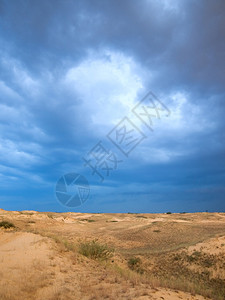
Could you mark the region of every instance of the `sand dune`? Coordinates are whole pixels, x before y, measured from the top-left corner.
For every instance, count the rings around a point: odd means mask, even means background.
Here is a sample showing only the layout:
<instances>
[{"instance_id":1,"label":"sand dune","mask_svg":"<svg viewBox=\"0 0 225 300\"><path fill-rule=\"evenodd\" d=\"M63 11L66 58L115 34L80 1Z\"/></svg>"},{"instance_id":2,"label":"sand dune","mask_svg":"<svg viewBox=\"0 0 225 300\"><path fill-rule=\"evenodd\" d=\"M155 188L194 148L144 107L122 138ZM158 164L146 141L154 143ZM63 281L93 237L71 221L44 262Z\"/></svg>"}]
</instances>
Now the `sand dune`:
<instances>
[{"instance_id":1,"label":"sand dune","mask_svg":"<svg viewBox=\"0 0 225 300\"><path fill-rule=\"evenodd\" d=\"M40 213L32 211L12 212L0 210L0 221L6 220L15 224L16 228L0 229L0 300L41 299L164 299L218 299L225 299L225 267L225 214L220 213L210 214L174 214L170 215L162 214L116 214ZM109 260L101 261L87 257L78 252L80 243L93 240L97 239L100 244L106 244L114 248L113 256ZM129 268L129 262L130 258L140 258L138 268Z\"/></svg>"}]
</instances>

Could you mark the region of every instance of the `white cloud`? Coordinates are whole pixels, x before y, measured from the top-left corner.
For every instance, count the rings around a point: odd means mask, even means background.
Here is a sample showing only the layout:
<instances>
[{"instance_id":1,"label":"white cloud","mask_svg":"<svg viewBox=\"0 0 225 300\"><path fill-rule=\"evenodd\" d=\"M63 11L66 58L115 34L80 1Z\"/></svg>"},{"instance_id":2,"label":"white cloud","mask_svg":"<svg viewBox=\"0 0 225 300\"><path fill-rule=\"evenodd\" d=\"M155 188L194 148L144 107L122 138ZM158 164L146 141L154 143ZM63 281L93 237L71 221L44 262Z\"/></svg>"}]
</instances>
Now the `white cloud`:
<instances>
[{"instance_id":1,"label":"white cloud","mask_svg":"<svg viewBox=\"0 0 225 300\"><path fill-rule=\"evenodd\" d=\"M13 166L12 167L3 165L0 162L0 186L3 188L11 188L15 186L16 185L20 187L21 186L23 187L27 185L30 187L33 186L31 185L35 186L38 184L44 186L52 186L52 182L48 180L44 179L39 175L28 171L18 167L17 165Z\"/></svg>"},{"instance_id":2,"label":"white cloud","mask_svg":"<svg viewBox=\"0 0 225 300\"><path fill-rule=\"evenodd\" d=\"M193 134L194 137L202 134L207 130L213 130L216 125L212 120L207 119L203 106L200 106L190 101L188 93L178 91L166 97L159 98L169 109L171 113L168 117L163 117L159 119L155 118L152 118L153 124L152 128L153 132L148 129L141 121L134 118L131 120L147 135L147 139L137 147L132 155L133 158L138 161L142 161L146 163L164 163L178 159L182 157L187 156L199 151L199 149L193 145L186 144L185 139L189 140Z\"/></svg>"},{"instance_id":3,"label":"white cloud","mask_svg":"<svg viewBox=\"0 0 225 300\"><path fill-rule=\"evenodd\" d=\"M35 96L39 94L40 86L39 81L31 76L31 75L22 64L18 60L11 57L3 53L1 53L2 57L1 58L1 64L3 69L10 74L10 79L13 83L21 92L26 94L26 95L31 97Z\"/></svg>"},{"instance_id":4,"label":"white cloud","mask_svg":"<svg viewBox=\"0 0 225 300\"><path fill-rule=\"evenodd\" d=\"M0 122L9 122L14 123L18 121L19 118L21 121L21 112L17 109L14 107L8 106L4 104L0 104Z\"/></svg>"},{"instance_id":5,"label":"white cloud","mask_svg":"<svg viewBox=\"0 0 225 300\"><path fill-rule=\"evenodd\" d=\"M94 125L105 128L110 126L119 120L131 110L138 93L143 87L141 75L141 70L138 65L134 62L132 58L124 56L123 54L105 51L101 55L97 56L92 54L77 66L70 69L67 73L65 79L66 88L73 90L79 96L82 101L81 109L83 114L86 114Z\"/></svg>"},{"instance_id":6,"label":"white cloud","mask_svg":"<svg viewBox=\"0 0 225 300\"><path fill-rule=\"evenodd\" d=\"M39 157L35 154L31 152L24 151L21 144L19 147L18 143L8 140L0 139L0 155L2 164L10 165L16 167L21 167L25 169L31 165L36 164L40 162L40 157Z\"/></svg>"},{"instance_id":7,"label":"white cloud","mask_svg":"<svg viewBox=\"0 0 225 300\"><path fill-rule=\"evenodd\" d=\"M173 11L173 12L177 13L179 12L179 8L181 3L180 2L182 1L176 0L160 0L158 3L162 5L165 10Z\"/></svg>"},{"instance_id":8,"label":"white cloud","mask_svg":"<svg viewBox=\"0 0 225 300\"><path fill-rule=\"evenodd\" d=\"M8 103L12 101L13 102L21 102L22 98L12 89L6 85L3 81L0 81L0 90L1 98L1 102L6 102Z\"/></svg>"},{"instance_id":9,"label":"white cloud","mask_svg":"<svg viewBox=\"0 0 225 300\"><path fill-rule=\"evenodd\" d=\"M197 104L192 101L188 98L190 97L188 93L184 92L177 91L177 92L170 95L169 98L170 99L169 108L171 111L171 115L163 120L163 122L160 121L159 126L162 130L170 131L177 134L181 134L184 136L190 134L204 132L207 130L214 128L215 124L210 120L206 118L204 107ZM167 102L168 104L168 99Z\"/></svg>"}]
</instances>

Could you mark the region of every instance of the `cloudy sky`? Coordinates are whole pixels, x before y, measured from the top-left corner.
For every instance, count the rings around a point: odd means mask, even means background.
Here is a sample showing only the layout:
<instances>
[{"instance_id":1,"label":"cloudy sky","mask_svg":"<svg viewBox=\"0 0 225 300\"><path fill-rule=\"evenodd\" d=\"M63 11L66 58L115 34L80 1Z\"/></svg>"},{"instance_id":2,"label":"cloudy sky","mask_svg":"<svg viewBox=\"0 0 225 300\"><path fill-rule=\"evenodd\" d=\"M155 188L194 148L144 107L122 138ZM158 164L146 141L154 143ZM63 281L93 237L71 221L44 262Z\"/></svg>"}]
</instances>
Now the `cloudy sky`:
<instances>
[{"instance_id":1,"label":"cloudy sky","mask_svg":"<svg viewBox=\"0 0 225 300\"><path fill-rule=\"evenodd\" d=\"M225 52L224 32L225 24L225 0L91 0L0 0L0 207L11 210L33 209L43 211L120 212L160 212L225 211L225 202ZM70 173L80 174L88 180L90 187L90 197L79 207L69 208L61 205L55 193L56 182L64 175ZM158 98L156 110L152 109L152 125L151 129L131 111L150 90ZM136 135L131 152L126 156L110 139L123 122L128 122L132 129L124 124L124 128ZM105 164L100 160L96 145L105 147L101 157ZM120 141L130 141L127 136L120 135Z\"/></svg>"}]
</instances>

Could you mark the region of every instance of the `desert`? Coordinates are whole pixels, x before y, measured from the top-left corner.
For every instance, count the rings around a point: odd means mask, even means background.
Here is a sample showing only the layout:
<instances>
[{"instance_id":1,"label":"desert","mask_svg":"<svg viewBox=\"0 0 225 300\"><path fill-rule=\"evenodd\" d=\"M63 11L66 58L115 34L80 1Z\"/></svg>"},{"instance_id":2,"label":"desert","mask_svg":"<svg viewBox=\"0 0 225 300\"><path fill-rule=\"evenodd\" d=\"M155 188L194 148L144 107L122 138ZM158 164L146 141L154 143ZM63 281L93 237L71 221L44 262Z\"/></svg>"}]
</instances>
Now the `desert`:
<instances>
[{"instance_id":1,"label":"desert","mask_svg":"<svg viewBox=\"0 0 225 300\"><path fill-rule=\"evenodd\" d=\"M225 299L225 213L178 213L148 214L122 213L115 214L101 213L97 214L83 213L62 213L27 211L7 211L0 209L0 300L36 300L43 299L47 300L104 299L169 299L197 299L211 299L220 300Z\"/></svg>"}]
</instances>

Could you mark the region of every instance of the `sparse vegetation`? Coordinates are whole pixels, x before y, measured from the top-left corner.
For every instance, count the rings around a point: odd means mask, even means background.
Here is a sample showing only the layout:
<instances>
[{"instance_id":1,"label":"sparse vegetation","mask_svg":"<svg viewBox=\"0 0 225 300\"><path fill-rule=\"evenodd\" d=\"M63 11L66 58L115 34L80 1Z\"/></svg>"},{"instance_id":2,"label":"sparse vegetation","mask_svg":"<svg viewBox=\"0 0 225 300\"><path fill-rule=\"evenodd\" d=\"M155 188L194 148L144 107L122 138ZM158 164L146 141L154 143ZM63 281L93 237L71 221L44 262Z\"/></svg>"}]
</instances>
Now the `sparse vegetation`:
<instances>
[{"instance_id":1,"label":"sparse vegetation","mask_svg":"<svg viewBox=\"0 0 225 300\"><path fill-rule=\"evenodd\" d=\"M19 211L19 213L23 215L27 215L32 216L33 214L33 212L29 212Z\"/></svg>"},{"instance_id":2,"label":"sparse vegetation","mask_svg":"<svg viewBox=\"0 0 225 300\"><path fill-rule=\"evenodd\" d=\"M147 219L147 217L142 215L137 215L136 218L142 218Z\"/></svg>"},{"instance_id":3,"label":"sparse vegetation","mask_svg":"<svg viewBox=\"0 0 225 300\"><path fill-rule=\"evenodd\" d=\"M223 267L224 262L218 265L218 260L216 260L215 256L200 252L201 251L195 251L190 255L185 251L178 253L168 254L161 256L156 259L155 265L150 274L151 280L158 279L159 286L169 287L175 289L182 290L194 294L199 294L205 297L217 300L224 300L225 292L224 280L217 278L212 275L214 271L210 269L210 267L221 268L219 272L223 272Z\"/></svg>"},{"instance_id":4,"label":"sparse vegetation","mask_svg":"<svg viewBox=\"0 0 225 300\"><path fill-rule=\"evenodd\" d=\"M89 223L94 222L97 220L95 220L86 218L82 218L81 220L80 218L80 221L91 222Z\"/></svg>"},{"instance_id":5,"label":"sparse vegetation","mask_svg":"<svg viewBox=\"0 0 225 300\"><path fill-rule=\"evenodd\" d=\"M44 236L44 237L48 237L54 240L57 244L61 246L60 250L63 251L76 251L76 247L75 243L71 242L67 239L60 235L49 234L45 234L38 232L36 233L39 234L40 234Z\"/></svg>"},{"instance_id":6,"label":"sparse vegetation","mask_svg":"<svg viewBox=\"0 0 225 300\"><path fill-rule=\"evenodd\" d=\"M47 216L52 219L54 219L53 214L48 213Z\"/></svg>"},{"instance_id":7,"label":"sparse vegetation","mask_svg":"<svg viewBox=\"0 0 225 300\"><path fill-rule=\"evenodd\" d=\"M49 261L51 268L50 275L59 272L64 276L68 286L73 282L77 285L80 279L79 285L84 282L81 293L76 299L89 299L90 293L97 299L120 299L121 291L124 295L124 299L131 299L143 295L151 294L149 287L154 288L176 289L178 294L182 291L193 295L198 294L214 300L225 300L225 288L224 284L225 272L224 249L225 244L224 215L214 214L208 214L207 218L210 222L202 223L206 218L206 214L188 214L188 218L175 213L171 217L166 214L154 215L134 214L130 215L112 214L97 217L83 214L59 214L55 219L56 213L42 213L43 218L34 213L32 217L25 217L12 213L7 215L0 215L1 221L5 220L15 222L22 231L14 235L21 237L24 231L37 234L39 236L31 237L33 241L38 240L38 248L36 242L33 243L34 249L38 249L42 245L44 250L48 244L54 251L49 257ZM110 296L111 290L104 289L102 282L118 291L118 295ZM116 253L107 245L104 241L116 246ZM73 266L77 270L81 270L78 277L74 277ZM14 232L1 232L13 239ZM0 298L5 300L4 293L1 288ZM90 242L90 238L94 233L97 239ZM14 283L21 290L22 286L19 281ZM16 300L24 299L22 290L20 295ZM58 295L64 294L70 298L67 290ZM33 292L33 287L29 286L29 293ZM89 225L89 222L95 222L94 227ZM86 281L92 282L87 288ZM26 241L29 235L24 232ZM45 220L47 215L52 221ZM56 298L54 296L50 299L62 299ZM69 222L64 222L65 217ZM132 290L136 293L129 294ZM35 300L35 296L29 299ZM57 243L52 242L50 238Z\"/></svg>"},{"instance_id":8,"label":"sparse vegetation","mask_svg":"<svg viewBox=\"0 0 225 300\"><path fill-rule=\"evenodd\" d=\"M114 250L111 248L110 248L105 244L100 244L97 240L93 240L93 241L84 242L79 245L79 253L89 258L93 259L102 260L106 260L112 257L113 255Z\"/></svg>"},{"instance_id":9,"label":"sparse vegetation","mask_svg":"<svg viewBox=\"0 0 225 300\"><path fill-rule=\"evenodd\" d=\"M0 223L0 227L2 227L6 229L11 228L15 228L15 225L13 223L6 221L1 221Z\"/></svg>"},{"instance_id":10,"label":"sparse vegetation","mask_svg":"<svg viewBox=\"0 0 225 300\"><path fill-rule=\"evenodd\" d=\"M143 268L141 267L142 263L140 258L138 257L131 257L128 261L128 267L132 270L137 272L141 274L145 273L144 272Z\"/></svg>"}]
</instances>

